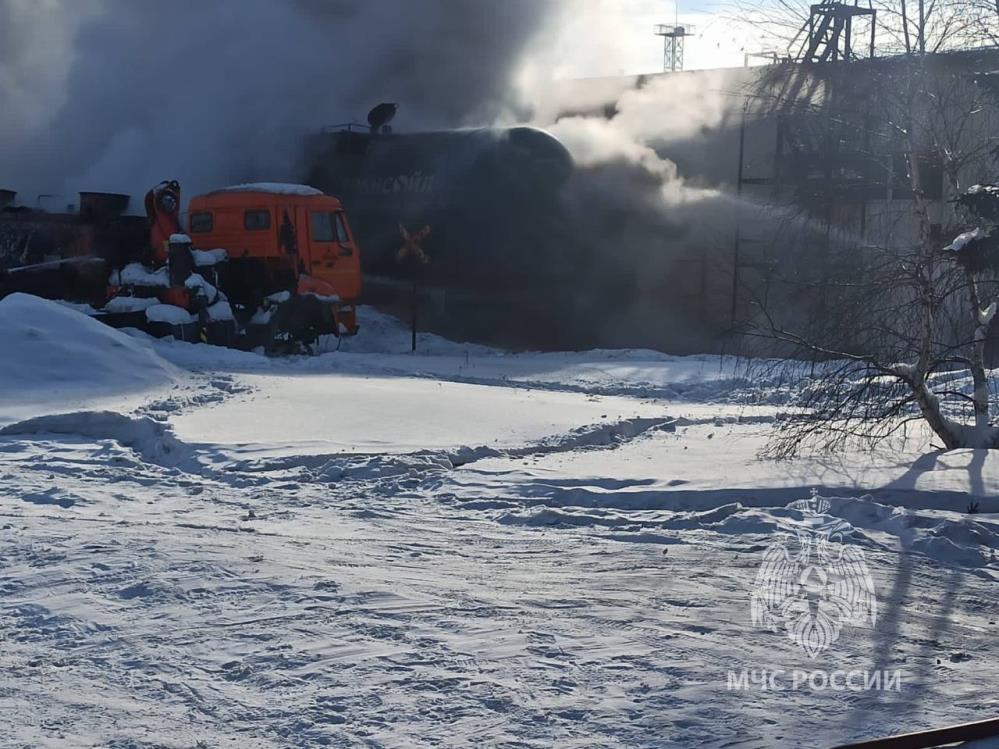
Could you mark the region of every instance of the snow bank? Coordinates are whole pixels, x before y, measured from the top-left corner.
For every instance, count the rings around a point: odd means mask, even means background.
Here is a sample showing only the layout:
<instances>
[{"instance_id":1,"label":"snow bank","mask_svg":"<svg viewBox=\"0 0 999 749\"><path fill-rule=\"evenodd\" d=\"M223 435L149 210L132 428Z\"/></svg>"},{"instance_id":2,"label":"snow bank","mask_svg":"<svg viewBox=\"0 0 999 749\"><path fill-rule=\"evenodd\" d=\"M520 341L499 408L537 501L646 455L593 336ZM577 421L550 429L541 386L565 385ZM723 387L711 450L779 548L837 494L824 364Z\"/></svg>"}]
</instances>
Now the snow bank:
<instances>
[{"instance_id":1,"label":"snow bank","mask_svg":"<svg viewBox=\"0 0 999 749\"><path fill-rule=\"evenodd\" d=\"M339 351L357 353L376 353L383 354L406 353L411 351L411 330L407 322L369 306L358 307L357 318L361 329L357 336L342 339L339 345ZM483 355L497 353L496 349L477 344L455 342L435 334L417 331L417 353L439 355ZM337 341L321 341L320 350L337 348Z\"/></svg>"},{"instance_id":2,"label":"snow bank","mask_svg":"<svg viewBox=\"0 0 999 749\"><path fill-rule=\"evenodd\" d=\"M562 506L547 504L500 512L495 519L502 524L530 527L588 527L602 529L618 540L635 540L674 543L678 532L703 531L732 535L761 534L768 536L801 522L800 499L781 506L774 493L774 506L749 506L741 502L729 503L709 509L677 511L678 502L671 509L647 510L629 500L628 493L610 490L590 502L578 501ZM982 519L955 511L928 511L881 504L868 495L860 497L813 497L828 504L822 514L826 520L837 518L843 521L839 529L842 540L869 548L891 549L920 554L941 565L976 570L995 568L999 537L999 527L993 519ZM702 502L719 501L718 497L704 496Z\"/></svg>"},{"instance_id":3,"label":"snow bank","mask_svg":"<svg viewBox=\"0 0 999 749\"><path fill-rule=\"evenodd\" d=\"M32 415L64 409L68 402L79 403L96 397L136 393L174 384L184 377L182 372L156 354L148 344L57 303L24 294L14 294L0 300L0 350L4 359L0 371L0 422L10 421L25 413Z\"/></svg>"},{"instance_id":4,"label":"snow bank","mask_svg":"<svg viewBox=\"0 0 999 749\"><path fill-rule=\"evenodd\" d=\"M176 439L167 424L145 417L133 417L110 411L83 411L42 416L11 424L0 429L0 436L20 436L54 434L78 436L102 440L108 439L130 448L142 456L145 461L169 467L174 467L193 459L193 450Z\"/></svg>"},{"instance_id":5,"label":"snow bank","mask_svg":"<svg viewBox=\"0 0 999 749\"><path fill-rule=\"evenodd\" d=\"M774 365L772 371L765 371L766 362L748 362L732 356L705 355L677 356L644 349L597 350L572 352L512 352L479 344L453 341L431 333L418 332L416 356L411 351L411 333L407 322L368 306L360 306L357 314L360 330L357 336L336 340L331 337L320 339L320 353L338 349L337 354L319 358L316 368L346 365L342 353L379 355L362 359L387 372L410 373L470 383L566 390L596 394L702 402L732 401L740 404L783 405L794 395L797 382L787 368Z\"/></svg>"},{"instance_id":6,"label":"snow bank","mask_svg":"<svg viewBox=\"0 0 999 749\"><path fill-rule=\"evenodd\" d=\"M859 497L830 497L828 514L845 520L858 530L877 539L879 535L895 537L899 548L909 548L945 565L976 568L987 566L999 547L999 527L992 519L961 513L957 507L954 512L919 512L905 507L884 505L876 502L869 496Z\"/></svg>"},{"instance_id":7,"label":"snow bank","mask_svg":"<svg viewBox=\"0 0 999 749\"><path fill-rule=\"evenodd\" d=\"M288 183L266 182L248 183L225 187L212 192L217 193L240 192L261 192L284 195L297 196L315 196L324 195L322 191L310 186Z\"/></svg>"}]
</instances>

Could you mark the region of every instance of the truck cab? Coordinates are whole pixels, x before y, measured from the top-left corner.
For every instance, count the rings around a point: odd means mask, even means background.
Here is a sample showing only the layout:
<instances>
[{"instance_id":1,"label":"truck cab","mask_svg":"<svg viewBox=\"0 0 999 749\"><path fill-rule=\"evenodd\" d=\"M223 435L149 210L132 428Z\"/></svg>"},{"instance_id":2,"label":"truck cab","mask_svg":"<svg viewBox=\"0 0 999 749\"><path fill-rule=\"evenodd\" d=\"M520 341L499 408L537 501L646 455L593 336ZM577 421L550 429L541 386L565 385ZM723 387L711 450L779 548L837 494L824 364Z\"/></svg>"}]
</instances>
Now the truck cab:
<instances>
[{"instance_id":1,"label":"truck cab","mask_svg":"<svg viewBox=\"0 0 999 749\"><path fill-rule=\"evenodd\" d=\"M341 332L352 334L356 331L354 306L362 290L360 253L341 201L312 187L279 183L254 183L225 188L192 198L188 214L189 233L194 247L205 250L223 247L229 255L228 281L231 301L254 308L264 296L284 291L313 296L333 307Z\"/></svg>"}]
</instances>

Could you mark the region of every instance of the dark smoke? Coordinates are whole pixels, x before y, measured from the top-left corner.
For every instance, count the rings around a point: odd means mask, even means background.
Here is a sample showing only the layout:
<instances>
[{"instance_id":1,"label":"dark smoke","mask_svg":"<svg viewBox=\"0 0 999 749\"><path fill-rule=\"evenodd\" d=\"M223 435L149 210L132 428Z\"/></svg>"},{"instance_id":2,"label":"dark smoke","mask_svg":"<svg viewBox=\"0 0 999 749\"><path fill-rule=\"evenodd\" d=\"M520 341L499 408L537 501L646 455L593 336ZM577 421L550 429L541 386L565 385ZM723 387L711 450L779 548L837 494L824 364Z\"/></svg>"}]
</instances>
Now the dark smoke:
<instances>
[{"instance_id":1,"label":"dark smoke","mask_svg":"<svg viewBox=\"0 0 999 749\"><path fill-rule=\"evenodd\" d=\"M37 0L0 0L0 135L1 182L26 194L60 193L68 200L80 189L140 193L163 178L178 178L189 195L226 183L255 179L285 180L297 178L302 136L325 125L364 120L368 108L382 100L402 102L398 123L407 130L488 122L505 107L513 67L536 31L542 27L556 4L529 0L486 2L479 0L171 0L67 0L44 3Z\"/></svg>"},{"instance_id":2,"label":"dark smoke","mask_svg":"<svg viewBox=\"0 0 999 749\"><path fill-rule=\"evenodd\" d=\"M724 125L729 106L717 93L724 83L699 77L669 77L620 89L597 110L615 115L559 119L560 110L587 111L594 102L561 102L542 90L535 98L512 84L527 58L542 79L556 68L558 25L580 6L559 0L0 0L0 186L19 190L25 203L41 192L61 196L44 204L53 210L75 201L76 190L131 192L135 211L146 188L164 179L180 179L187 197L224 184L256 180L302 180L302 137L326 125L364 120L369 107L384 100L402 104L395 127L408 131L515 121L524 103L535 109L534 123L552 128L576 156L578 169L566 189L556 231L532 261L536 274L553 280L538 296L550 335L535 346L645 345L683 351L700 348L725 300L709 288L727 285L714 266L719 249L731 246L731 207L720 193L688 187L657 143L691 142L702 129Z\"/></svg>"},{"instance_id":3,"label":"dark smoke","mask_svg":"<svg viewBox=\"0 0 999 749\"><path fill-rule=\"evenodd\" d=\"M568 110L591 109L597 114L568 116L547 124L552 133L561 138L576 159L576 170L562 198L569 221L576 231L572 248L577 262L578 320L585 323L578 347L652 347L678 354L718 350L730 325L731 282L728 263L734 228L735 205L722 184L699 184L684 178L670 155L683 155L713 130L724 131L731 127L731 107L715 74L692 76L664 76L623 90L600 103L591 101L577 108L571 99L566 102Z\"/></svg>"},{"instance_id":4,"label":"dark smoke","mask_svg":"<svg viewBox=\"0 0 999 749\"><path fill-rule=\"evenodd\" d=\"M733 204L725 194L685 187L679 180L645 170L622 157L578 168L563 192L563 207L575 233L570 247L574 262L575 318L562 321L565 331L572 331L574 348L608 347L655 348L674 353L693 353L716 349L728 321L728 276L720 267L722 250L731 244Z\"/></svg>"}]
</instances>

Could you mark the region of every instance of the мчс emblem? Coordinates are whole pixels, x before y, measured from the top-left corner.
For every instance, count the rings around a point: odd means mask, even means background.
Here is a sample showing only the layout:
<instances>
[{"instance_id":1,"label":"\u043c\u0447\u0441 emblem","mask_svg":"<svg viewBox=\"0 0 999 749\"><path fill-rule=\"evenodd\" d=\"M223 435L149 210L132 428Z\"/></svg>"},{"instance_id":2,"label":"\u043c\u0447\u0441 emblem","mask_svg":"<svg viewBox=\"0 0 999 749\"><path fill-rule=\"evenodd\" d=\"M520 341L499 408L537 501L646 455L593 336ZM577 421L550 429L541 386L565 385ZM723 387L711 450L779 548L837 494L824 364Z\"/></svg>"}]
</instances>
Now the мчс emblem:
<instances>
[{"instance_id":1,"label":"\u043c\u0447\u0441 emblem","mask_svg":"<svg viewBox=\"0 0 999 749\"><path fill-rule=\"evenodd\" d=\"M844 542L843 533L852 527L844 521L825 515L830 506L827 499L814 497L793 503L788 508L800 512L800 520L789 520L764 553L751 596L752 623L775 632L785 631L790 639L801 647L810 658L814 658L837 640L844 626L875 625L877 611L874 585L862 549Z\"/></svg>"}]
</instances>

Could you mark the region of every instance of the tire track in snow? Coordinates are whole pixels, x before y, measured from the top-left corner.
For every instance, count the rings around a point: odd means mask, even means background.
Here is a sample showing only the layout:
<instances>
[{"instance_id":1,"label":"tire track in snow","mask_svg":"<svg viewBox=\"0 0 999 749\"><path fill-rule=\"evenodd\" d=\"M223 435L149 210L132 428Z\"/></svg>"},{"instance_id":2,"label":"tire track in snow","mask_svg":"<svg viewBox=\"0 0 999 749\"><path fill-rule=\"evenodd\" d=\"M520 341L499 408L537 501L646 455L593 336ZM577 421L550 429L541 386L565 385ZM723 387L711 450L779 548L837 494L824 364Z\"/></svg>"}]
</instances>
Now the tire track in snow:
<instances>
[{"instance_id":1,"label":"tire track in snow","mask_svg":"<svg viewBox=\"0 0 999 749\"><path fill-rule=\"evenodd\" d=\"M584 528L534 529L499 525L437 503L427 490L421 503L400 495L372 497L359 482L301 483L299 488L264 492L253 486L231 487L225 512L231 526L245 521L235 511L244 503L258 510L252 525L275 531L272 535L219 532L209 489L196 495L177 483L188 475L141 462L113 470L150 483L131 485L142 501L126 504L110 498L68 509L59 527L26 515L4 536L6 572L16 586L4 600L40 599L48 611L29 609L0 621L3 636L33 627L30 639L0 657L17 693L12 722L30 746L23 718L43 708L73 744L86 731L103 734L101 743L126 744L134 735L126 716L145 713L148 739L244 746L401 745L414 742L439 744L655 746L668 737L675 746L708 747L759 735L761 715L774 714L789 742L807 739L801 727L820 709L834 718L847 713L837 695L788 701L785 695L758 695L753 705L724 691L724 670L769 657L781 643L753 631L745 620L755 566L745 552L755 537L724 536L683 524L684 542L663 555L657 546L609 544ZM948 634L944 646L929 643L932 603L910 611L903 643L915 659L926 648L986 653L992 589L982 581L961 577L974 594L973 626ZM984 688L989 676L981 659L945 667L970 690ZM963 715L974 706L946 704L943 680L906 717L933 705ZM100 471L87 478L67 470L54 481L80 495ZM869 642L839 650L846 665L867 663ZM107 695L102 705L68 704L58 696L69 692ZM924 559L928 592L948 577ZM352 522L351 510L374 506L381 512ZM198 528L169 526L192 510ZM31 481L46 481L44 463L30 466ZM297 512L297 519L265 518L281 509ZM880 550L876 569L890 569L889 554ZM726 510L705 517L717 523L734 516ZM21 487L27 479L19 475L4 482ZM107 616L111 629L93 630ZM842 727L828 736L849 737Z\"/></svg>"}]
</instances>

